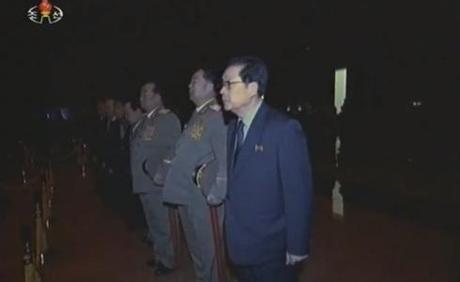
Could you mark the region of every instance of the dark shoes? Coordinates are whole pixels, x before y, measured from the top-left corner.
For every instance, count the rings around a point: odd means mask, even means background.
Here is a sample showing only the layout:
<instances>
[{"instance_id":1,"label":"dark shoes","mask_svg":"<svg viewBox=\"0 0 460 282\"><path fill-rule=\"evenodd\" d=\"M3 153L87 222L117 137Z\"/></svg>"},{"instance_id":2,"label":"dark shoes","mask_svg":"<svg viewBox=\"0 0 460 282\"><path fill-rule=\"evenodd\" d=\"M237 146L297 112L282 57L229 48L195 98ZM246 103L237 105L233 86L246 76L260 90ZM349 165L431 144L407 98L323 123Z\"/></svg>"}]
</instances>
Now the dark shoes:
<instances>
[{"instance_id":1,"label":"dark shoes","mask_svg":"<svg viewBox=\"0 0 460 282\"><path fill-rule=\"evenodd\" d=\"M171 268L169 268L165 266L160 262L158 263L157 263L154 270L154 274L158 276L166 275L171 273L175 270Z\"/></svg>"},{"instance_id":2,"label":"dark shoes","mask_svg":"<svg viewBox=\"0 0 460 282\"><path fill-rule=\"evenodd\" d=\"M157 262L153 259L151 259L147 261L147 265L153 268L154 268L154 274L158 276L160 276L168 274L174 271L174 269L164 266L161 262Z\"/></svg>"},{"instance_id":3,"label":"dark shoes","mask_svg":"<svg viewBox=\"0 0 460 282\"><path fill-rule=\"evenodd\" d=\"M156 268L156 261L152 258L153 259L149 259L146 263L149 267Z\"/></svg>"},{"instance_id":4,"label":"dark shoes","mask_svg":"<svg viewBox=\"0 0 460 282\"><path fill-rule=\"evenodd\" d=\"M146 244L148 245L152 245L152 240L151 240L148 232L145 232L141 237L141 241Z\"/></svg>"}]
</instances>

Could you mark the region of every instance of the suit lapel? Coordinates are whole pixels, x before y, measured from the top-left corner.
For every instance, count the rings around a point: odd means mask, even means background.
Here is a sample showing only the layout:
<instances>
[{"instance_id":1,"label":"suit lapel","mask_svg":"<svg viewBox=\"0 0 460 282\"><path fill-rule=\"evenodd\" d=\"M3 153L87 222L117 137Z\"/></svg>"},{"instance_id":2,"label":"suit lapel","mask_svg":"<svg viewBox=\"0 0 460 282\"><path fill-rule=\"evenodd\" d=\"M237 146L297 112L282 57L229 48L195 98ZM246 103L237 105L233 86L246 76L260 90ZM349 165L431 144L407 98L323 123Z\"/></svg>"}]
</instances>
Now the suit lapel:
<instances>
[{"instance_id":1,"label":"suit lapel","mask_svg":"<svg viewBox=\"0 0 460 282\"><path fill-rule=\"evenodd\" d=\"M247 160L255 151L255 146L259 145L266 122L266 119L268 111L268 107L262 102L260 107L253 120L248 132L245 140L239 153L238 158L233 171L236 174L247 161Z\"/></svg>"}]
</instances>

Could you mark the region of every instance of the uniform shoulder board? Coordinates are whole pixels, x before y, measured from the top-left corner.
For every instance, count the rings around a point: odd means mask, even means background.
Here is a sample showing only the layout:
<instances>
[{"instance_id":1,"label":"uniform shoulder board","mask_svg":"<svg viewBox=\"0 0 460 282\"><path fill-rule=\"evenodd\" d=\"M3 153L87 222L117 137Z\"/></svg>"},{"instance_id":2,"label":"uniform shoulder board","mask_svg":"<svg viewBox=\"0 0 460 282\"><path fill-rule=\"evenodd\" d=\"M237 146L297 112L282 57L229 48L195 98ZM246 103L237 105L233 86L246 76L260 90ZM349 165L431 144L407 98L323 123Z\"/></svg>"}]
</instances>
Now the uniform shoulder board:
<instances>
[{"instance_id":1,"label":"uniform shoulder board","mask_svg":"<svg viewBox=\"0 0 460 282\"><path fill-rule=\"evenodd\" d=\"M214 105L209 106L209 108L215 111L220 111L221 110L221 106L217 104L212 104Z\"/></svg>"},{"instance_id":2,"label":"uniform shoulder board","mask_svg":"<svg viewBox=\"0 0 460 282\"><path fill-rule=\"evenodd\" d=\"M159 112L159 114L166 114L170 112L170 110L168 109L161 109Z\"/></svg>"}]
</instances>

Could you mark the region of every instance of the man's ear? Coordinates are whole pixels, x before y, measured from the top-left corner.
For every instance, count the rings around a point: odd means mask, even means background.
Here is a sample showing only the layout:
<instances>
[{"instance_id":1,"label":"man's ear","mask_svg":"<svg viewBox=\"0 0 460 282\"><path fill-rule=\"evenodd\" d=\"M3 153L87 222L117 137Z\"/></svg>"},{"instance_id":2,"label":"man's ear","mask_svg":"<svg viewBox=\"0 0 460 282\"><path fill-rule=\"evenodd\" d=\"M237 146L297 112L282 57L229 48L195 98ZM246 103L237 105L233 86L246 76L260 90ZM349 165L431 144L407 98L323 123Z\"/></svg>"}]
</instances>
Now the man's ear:
<instances>
[{"instance_id":1,"label":"man's ear","mask_svg":"<svg viewBox=\"0 0 460 282\"><path fill-rule=\"evenodd\" d=\"M207 89L205 90L214 92L216 91L215 84L211 82L208 82L206 87Z\"/></svg>"},{"instance_id":2,"label":"man's ear","mask_svg":"<svg viewBox=\"0 0 460 282\"><path fill-rule=\"evenodd\" d=\"M251 96L258 95L258 83L256 82L250 82L247 87L248 87L249 91L249 92Z\"/></svg>"}]
</instances>

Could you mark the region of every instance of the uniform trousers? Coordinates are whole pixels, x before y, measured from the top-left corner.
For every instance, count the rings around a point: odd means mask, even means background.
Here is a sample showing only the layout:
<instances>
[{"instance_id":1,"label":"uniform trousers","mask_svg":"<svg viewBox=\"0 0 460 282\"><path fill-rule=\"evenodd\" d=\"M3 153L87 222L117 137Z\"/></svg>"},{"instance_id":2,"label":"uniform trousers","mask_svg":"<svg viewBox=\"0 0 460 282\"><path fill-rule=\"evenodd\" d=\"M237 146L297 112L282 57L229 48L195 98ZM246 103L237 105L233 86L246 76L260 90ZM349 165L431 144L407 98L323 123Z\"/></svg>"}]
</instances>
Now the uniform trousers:
<instances>
[{"instance_id":1,"label":"uniform trousers","mask_svg":"<svg viewBox=\"0 0 460 282\"><path fill-rule=\"evenodd\" d=\"M153 244L153 252L155 261L160 263L169 268L174 268L174 254L169 219L169 208L162 202L162 190L159 189L154 191L146 193L140 193L139 195L143 208L146 221Z\"/></svg>"}]
</instances>

